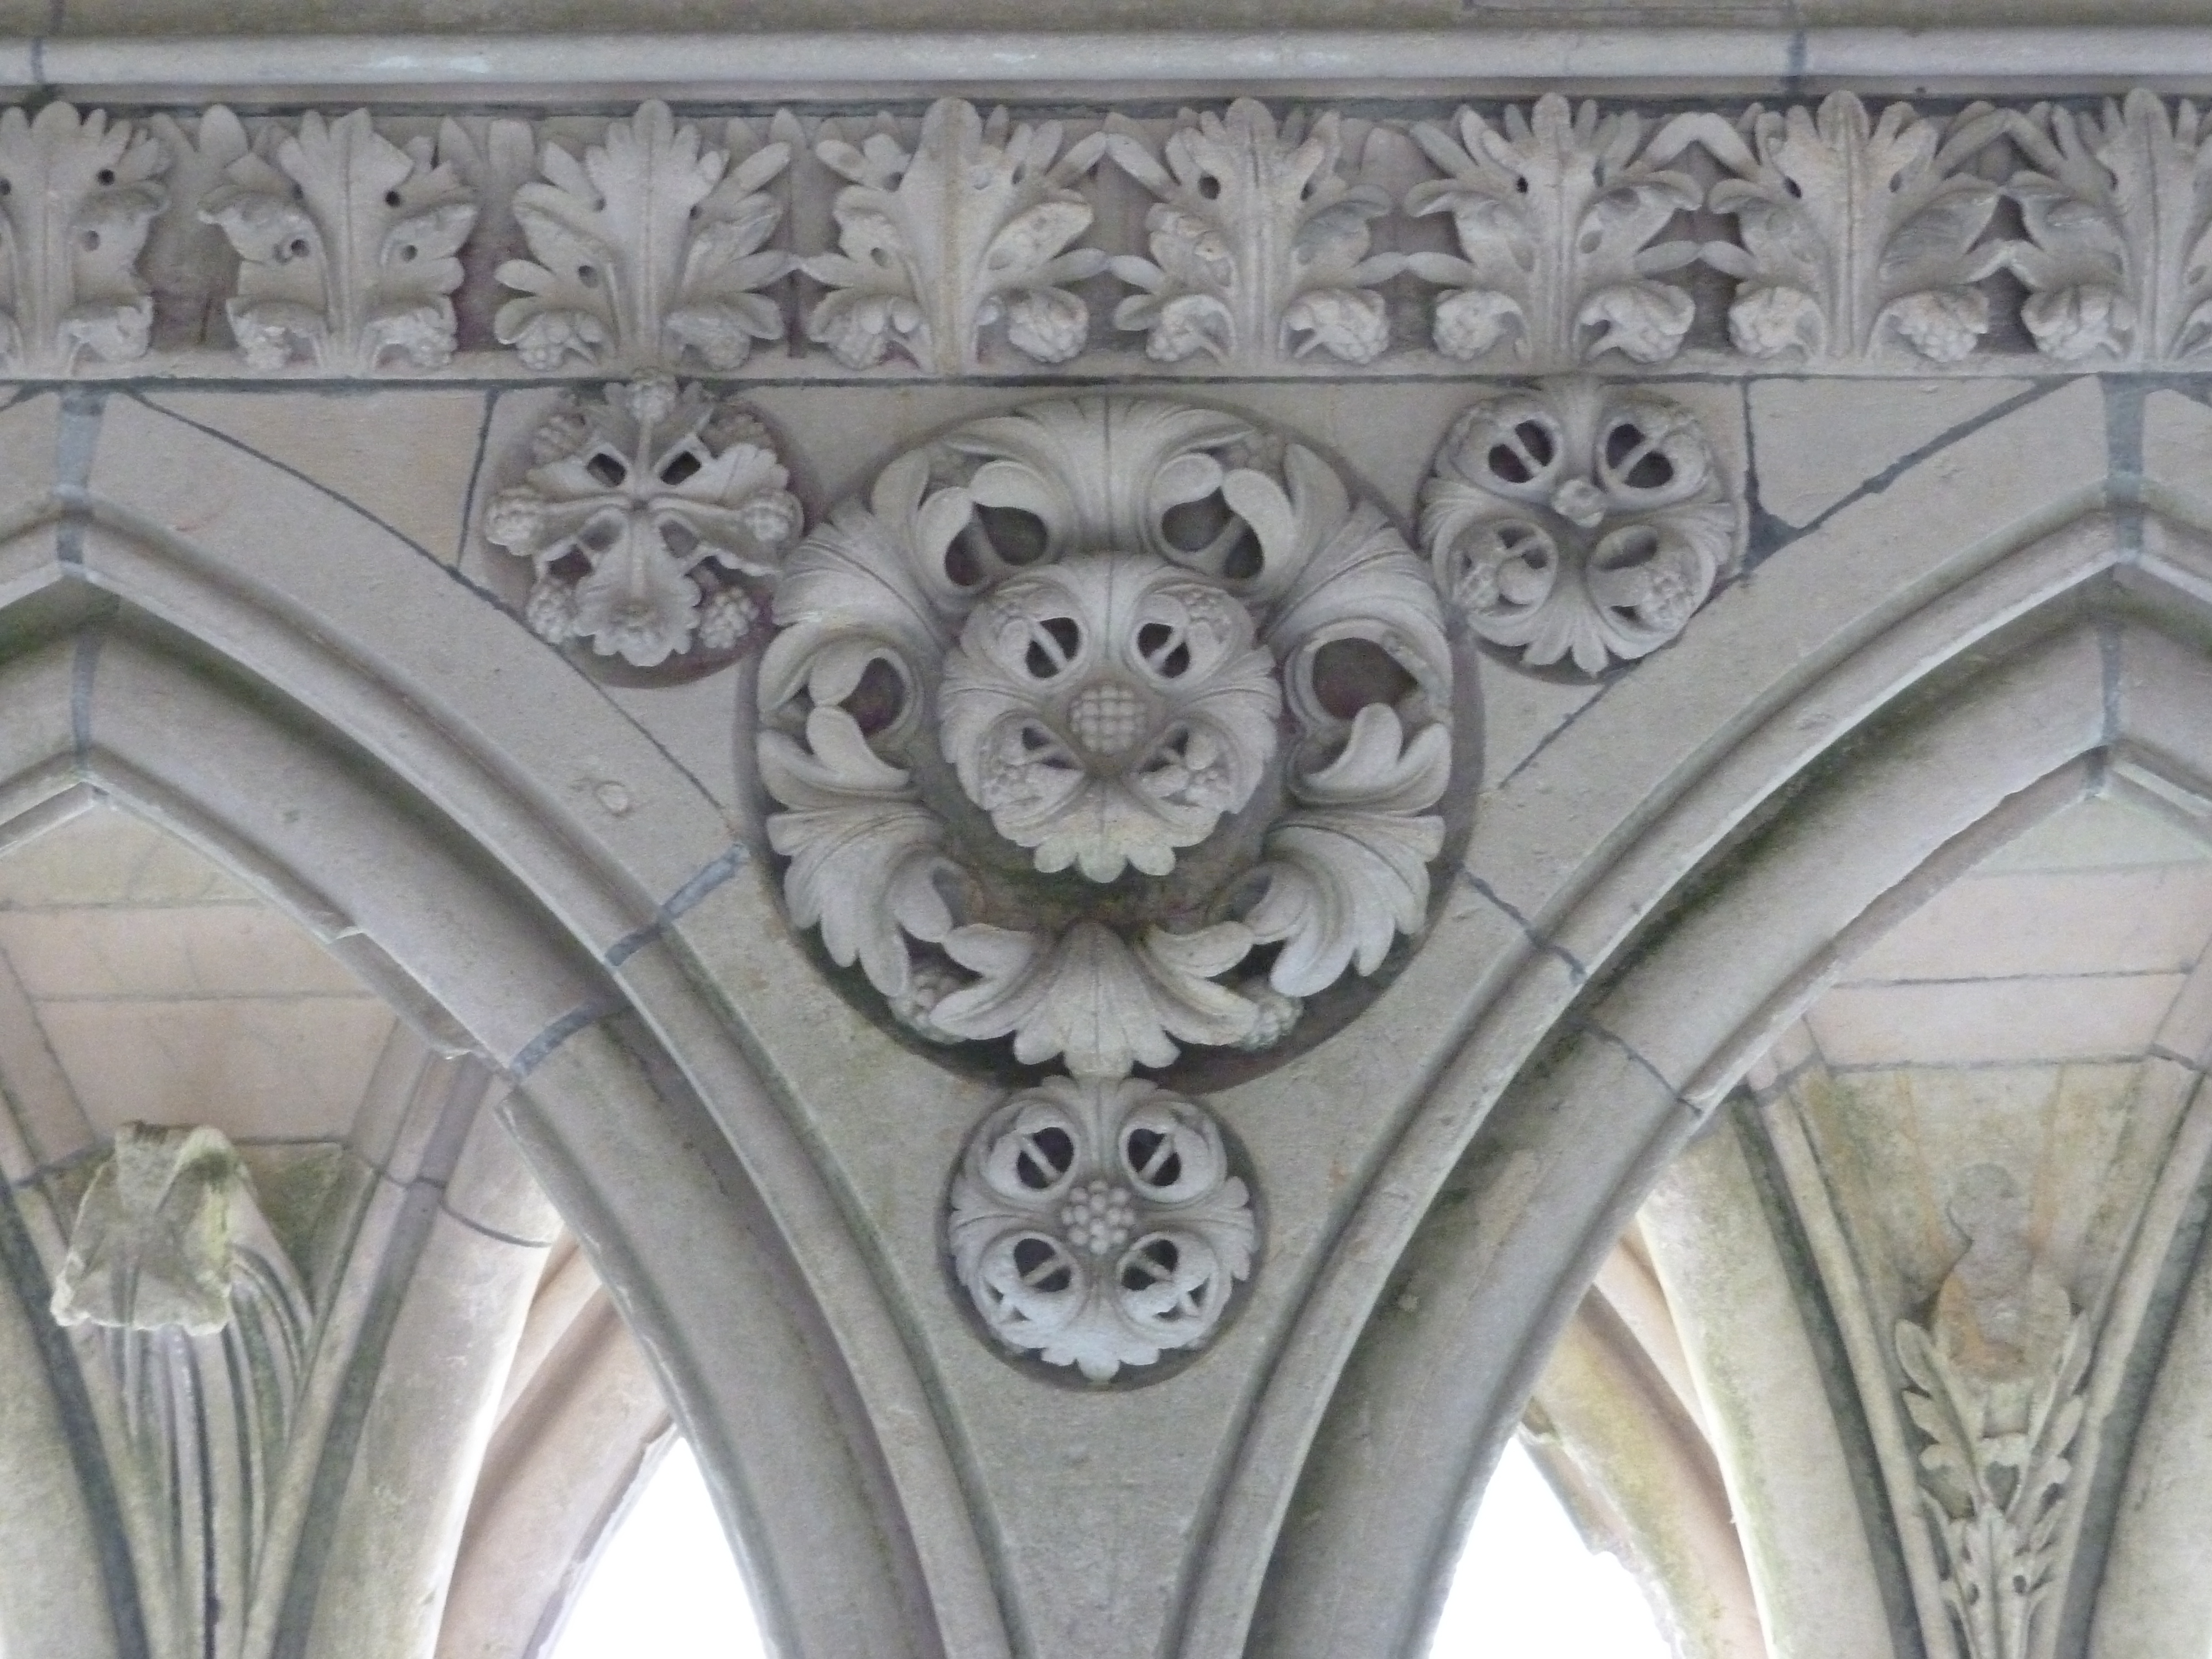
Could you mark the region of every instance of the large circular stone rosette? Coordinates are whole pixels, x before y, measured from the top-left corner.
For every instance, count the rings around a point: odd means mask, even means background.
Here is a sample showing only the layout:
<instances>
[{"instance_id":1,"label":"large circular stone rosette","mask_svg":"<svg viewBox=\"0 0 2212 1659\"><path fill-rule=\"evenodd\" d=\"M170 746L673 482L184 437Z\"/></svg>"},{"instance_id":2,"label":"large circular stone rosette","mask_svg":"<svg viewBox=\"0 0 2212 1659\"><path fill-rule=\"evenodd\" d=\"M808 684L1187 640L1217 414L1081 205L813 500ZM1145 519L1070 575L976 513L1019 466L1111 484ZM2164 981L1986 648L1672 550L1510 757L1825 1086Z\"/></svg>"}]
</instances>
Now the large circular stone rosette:
<instances>
[{"instance_id":1,"label":"large circular stone rosette","mask_svg":"<svg viewBox=\"0 0 2212 1659\"><path fill-rule=\"evenodd\" d=\"M1267 1048L1288 1032L1304 1000L1353 971L1367 975L1425 921L1451 763L1452 664L1431 572L1373 504L1356 502L1327 462L1231 415L1147 398L1052 401L970 423L893 462L791 554L774 592L775 635L760 665L758 759L790 911L842 967L856 963L902 1024L936 1042L1010 1039L1016 1059L1106 1079L1173 1062L1182 1044Z\"/></svg>"}]
</instances>

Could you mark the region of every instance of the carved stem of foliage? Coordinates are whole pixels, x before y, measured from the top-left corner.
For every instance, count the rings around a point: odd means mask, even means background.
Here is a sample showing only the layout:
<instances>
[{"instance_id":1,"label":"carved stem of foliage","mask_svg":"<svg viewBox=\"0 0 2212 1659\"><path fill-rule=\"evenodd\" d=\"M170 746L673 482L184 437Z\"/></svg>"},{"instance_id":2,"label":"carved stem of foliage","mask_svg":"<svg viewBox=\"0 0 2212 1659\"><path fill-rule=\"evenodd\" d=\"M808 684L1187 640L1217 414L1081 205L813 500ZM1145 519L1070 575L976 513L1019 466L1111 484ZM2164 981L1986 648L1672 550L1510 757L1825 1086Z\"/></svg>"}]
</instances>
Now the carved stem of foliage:
<instances>
[{"instance_id":1,"label":"carved stem of foliage","mask_svg":"<svg viewBox=\"0 0 2212 1659\"><path fill-rule=\"evenodd\" d=\"M1615 349L1638 362L1657 362L1676 355L1694 317L1694 303L1684 289L1651 278L1696 262L1699 246L1686 240L1650 245L1679 212L1698 206L1702 191L1686 173L1662 171L1654 163L1676 155L1691 130L1677 118L1646 148L1643 120L1632 112L1600 116L1594 102L1573 109L1565 97L1550 94L1528 112L1509 107L1498 127L1464 107L1456 114L1457 137L1429 123L1414 126L1413 139L1449 178L1415 185L1405 200L1411 216L1450 213L1463 258L1416 252L1407 261L1416 276L1451 290L1437 301L1433 338L1445 355L1473 361L1508 344L1522 362L1566 367Z\"/></svg>"},{"instance_id":2,"label":"carved stem of foliage","mask_svg":"<svg viewBox=\"0 0 2212 1659\"><path fill-rule=\"evenodd\" d=\"M519 188L513 206L535 258L502 264L498 281L523 295L500 308L495 331L534 369L553 369L572 356L599 367L678 367L690 351L714 369L733 369L746 359L754 339L781 339L785 327L778 306L759 292L790 271L792 255L764 248L781 215L781 204L762 189L789 164L788 142L759 144L744 122L726 124L726 149L706 146L696 126L676 123L666 104L643 103L632 119L611 122L601 143L587 148L580 161L563 146L548 141L540 155L544 179Z\"/></svg>"},{"instance_id":3,"label":"carved stem of foliage","mask_svg":"<svg viewBox=\"0 0 2212 1659\"><path fill-rule=\"evenodd\" d=\"M0 114L0 229L7 256L0 264L0 356L10 368L47 373L68 371L82 349L112 362L141 356L149 344L152 301L135 267L150 225L168 198L158 178L169 162L161 143L139 136L127 120L110 127L103 111L81 119L71 105L49 103L33 119L15 106Z\"/></svg>"},{"instance_id":4,"label":"carved stem of foliage","mask_svg":"<svg viewBox=\"0 0 2212 1659\"><path fill-rule=\"evenodd\" d=\"M87 1382L112 1404L123 1454L112 1460L155 1651L178 1656L237 1653L258 1595L265 1601L275 1581L260 1562L311 1334L312 1312L303 1285L258 1210L246 1169L223 1135L211 1128L158 1128L126 1124L82 1200L52 1304L58 1322L78 1328Z\"/></svg>"},{"instance_id":5,"label":"carved stem of foliage","mask_svg":"<svg viewBox=\"0 0 2212 1659\"><path fill-rule=\"evenodd\" d=\"M1652 392L1575 380L1483 400L1468 408L1447 436L1424 495L1422 534L1434 562L1436 580L1479 637L1521 651L1528 665L1545 666L1569 657L1584 674L1646 655L1678 636L1738 555L1739 523L1705 434L1689 410Z\"/></svg>"},{"instance_id":6,"label":"carved stem of foliage","mask_svg":"<svg viewBox=\"0 0 2212 1659\"><path fill-rule=\"evenodd\" d=\"M1401 255L1370 253L1369 222L1390 211L1389 197L1376 185L1348 183L1339 173L1342 148L1339 116L1326 112L1306 129L1303 115L1293 116L1281 131L1263 104L1240 99L1224 115L1185 112L1158 160L1136 125L1116 115L1107 122L1108 146L1114 161L1159 199L1146 216L1152 258L1122 256L1111 262L1115 274L1143 292L1123 301L1115 313L1117 327L1147 331L1147 356L1170 362L1202 355L1239 366L1256 366L1319 349L1348 362L1370 362L1389 344L1384 298L1372 289L1405 267Z\"/></svg>"},{"instance_id":7,"label":"carved stem of foliage","mask_svg":"<svg viewBox=\"0 0 2212 1659\"><path fill-rule=\"evenodd\" d=\"M1230 1173L1222 1133L1202 1107L1145 1082L1051 1079L1014 1097L984 1121L971 1139L952 1190L948 1238L957 1274L994 1336L1012 1351L1039 1353L1048 1364L1077 1366L1093 1383L1110 1382L1122 1368L1151 1365L1164 1352L1201 1346L1219 1323L1237 1283L1249 1275L1257 1231L1244 1182Z\"/></svg>"},{"instance_id":8,"label":"carved stem of foliage","mask_svg":"<svg viewBox=\"0 0 2212 1659\"><path fill-rule=\"evenodd\" d=\"M249 364L258 370L276 369L302 353L319 368L366 373L396 349L417 368L438 368L452 356L455 344L455 313L450 296L463 279L457 252L476 221L475 200L451 167L436 162L428 140L403 149L375 133L368 111L359 109L331 123L310 111L292 136L265 129L263 144L227 168L228 184L204 198L200 216L221 227L242 260L238 292L228 307L232 330Z\"/></svg>"},{"instance_id":9,"label":"carved stem of foliage","mask_svg":"<svg viewBox=\"0 0 2212 1659\"><path fill-rule=\"evenodd\" d=\"M1449 776L1451 669L1440 606L1425 567L1371 503L1355 503L1331 467L1295 444L1271 465L1258 434L1233 416L1146 398L1051 402L971 423L884 469L866 504L846 502L794 552L776 588L775 638L760 672L762 779L783 811L769 820L791 911L842 965L858 962L904 1024L933 1041L1012 1039L1016 1057L1101 1078L1171 1062L1180 1042L1267 1047L1290 1029L1303 997L1379 964L1395 937L1420 928L1442 824L1431 812ZM1279 945L1267 982L1221 984L1260 944ZM1329 666L1342 651L1369 653L1365 680ZM1027 851L1029 871L1008 878L1009 849ZM1158 888L1124 879L1131 865Z\"/></svg>"},{"instance_id":10,"label":"carved stem of foliage","mask_svg":"<svg viewBox=\"0 0 2212 1659\"><path fill-rule=\"evenodd\" d=\"M1096 165L1107 141L1095 133L1059 156L1063 131L1059 123L1012 125L1002 107L984 122L971 103L940 99L924 115L917 143L910 153L886 129L854 145L832 134L817 143L819 159L850 183L835 199L839 251L805 260L805 272L832 290L812 309L807 333L852 368L872 367L895 349L924 368L950 374L979 368L984 331L1002 323L1008 344L1038 362L1057 363L1078 356L1088 338L1088 307L1063 284L1095 276L1107 265L1102 251L1067 246L1092 223L1092 207L1071 185Z\"/></svg>"},{"instance_id":11,"label":"carved stem of foliage","mask_svg":"<svg viewBox=\"0 0 2212 1659\"><path fill-rule=\"evenodd\" d=\"M486 510L486 538L532 562L536 578L525 613L532 629L555 644L581 638L599 655L619 654L634 666L649 667L700 646L711 652L733 651L748 635L759 613L735 575L772 578L800 525L800 509L765 430L735 405L715 402L700 388L653 375L607 392L597 404L568 406L542 426L533 442L535 465L521 485L501 492Z\"/></svg>"},{"instance_id":12,"label":"carved stem of foliage","mask_svg":"<svg viewBox=\"0 0 2212 1659\"><path fill-rule=\"evenodd\" d=\"M2083 1381L2093 1351L2084 1316L2075 1317L2046 1374L2026 1379L1977 1376L1960 1364L1935 1334L1907 1321L1899 1322L1895 1337L1899 1360L1910 1382L1902 1396L1909 1414L1929 1442L1921 1451L1923 1504L1944 1563L1942 1597L1959 1626L1967 1659L2028 1659L2038 1617L2050 1600L2057 1574L2057 1541L2074 1468L2068 1456L2085 1413Z\"/></svg>"},{"instance_id":13,"label":"carved stem of foliage","mask_svg":"<svg viewBox=\"0 0 2212 1659\"><path fill-rule=\"evenodd\" d=\"M2033 167L2013 176L2007 191L2019 201L2028 240L2007 245L2008 262L2032 291L2022 318L2042 352L2067 362L2109 356L2142 361L2178 360L2212 349L2212 135L2194 104L2184 100L2172 114L2154 94L2139 89L2095 115L2044 105L2009 119L2008 130Z\"/></svg>"},{"instance_id":14,"label":"carved stem of foliage","mask_svg":"<svg viewBox=\"0 0 2212 1659\"><path fill-rule=\"evenodd\" d=\"M1708 205L1736 218L1741 242L1707 244L1703 258L1738 281L1729 318L1733 343L1747 356L1840 358L1869 355L1899 339L1923 357L1948 363L1967 356L1990 326L1989 295L1976 285L2006 259L2003 246L1980 241L2000 198L1996 185L1962 170L2006 130L2004 115L1976 104L1944 124L1893 103L1874 121L1856 95L1838 92L1812 112L1799 106L1782 113L1753 106L1732 126L1717 114L1681 118L1668 129L1673 144L1696 139L1735 175L1713 187Z\"/></svg>"}]
</instances>

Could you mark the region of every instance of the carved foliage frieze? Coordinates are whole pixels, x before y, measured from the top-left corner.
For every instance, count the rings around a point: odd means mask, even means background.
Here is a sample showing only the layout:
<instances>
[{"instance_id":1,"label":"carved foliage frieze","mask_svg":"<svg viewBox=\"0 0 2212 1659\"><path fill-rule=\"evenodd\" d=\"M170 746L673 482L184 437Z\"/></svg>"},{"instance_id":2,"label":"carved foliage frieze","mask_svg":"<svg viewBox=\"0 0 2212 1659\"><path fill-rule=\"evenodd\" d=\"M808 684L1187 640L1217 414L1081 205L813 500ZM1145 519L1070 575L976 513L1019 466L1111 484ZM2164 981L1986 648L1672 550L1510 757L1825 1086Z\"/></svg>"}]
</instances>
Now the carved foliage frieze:
<instances>
[{"instance_id":1,"label":"carved foliage frieze","mask_svg":"<svg viewBox=\"0 0 2212 1659\"><path fill-rule=\"evenodd\" d=\"M1204 1343L1220 1322L1236 1284L1250 1274L1258 1230L1244 1181L1231 1173L1222 1133L1202 1106L1142 1080L1053 1078L1017 1094L985 1120L970 1139L952 1189L947 1237L956 1274L992 1335L1012 1352L1036 1353L1048 1364L1073 1366L1094 1383Z\"/></svg>"},{"instance_id":2,"label":"carved foliage frieze","mask_svg":"<svg viewBox=\"0 0 2212 1659\"><path fill-rule=\"evenodd\" d=\"M504 346L531 372L744 371L771 345L842 374L984 374L1145 358L1206 371L1349 374L1389 361L1434 372L1464 362L1546 373L1586 364L1958 363L2033 349L2056 362L2181 362L2212 349L2212 174L2197 107L2140 90L2096 109L1978 105L1943 116L1836 92L1815 105L1684 112L1659 121L1555 94L1449 119L1270 107L1250 99L1167 117L1100 111L1039 121L942 99L917 117L775 114L763 121L680 119L657 100L617 118L511 118L157 112L142 124L56 104L0 115L0 348L33 373L80 372L179 342L171 371L219 372L228 333L258 371L303 362L330 374L422 372ZM200 228L218 228L230 254L216 258Z\"/></svg>"},{"instance_id":3,"label":"carved foliage frieze","mask_svg":"<svg viewBox=\"0 0 2212 1659\"><path fill-rule=\"evenodd\" d=\"M901 1023L935 1042L1010 1038L1016 1058L1107 1079L1174 1061L1180 1044L1265 1047L1280 1039L1304 1000L1352 969L1373 972L1395 939L1423 927L1450 763L1451 661L1431 573L1373 505L1356 501L1327 462L1231 415L1158 400L1102 398L1042 404L970 423L885 467L865 500L844 502L784 562L759 679L761 777L778 808L767 824L792 914L842 965L858 964ZM1237 971L1266 948L1265 972Z\"/></svg>"},{"instance_id":4,"label":"carved foliage frieze","mask_svg":"<svg viewBox=\"0 0 2212 1659\"><path fill-rule=\"evenodd\" d=\"M1480 399L1462 414L1446 437L1423 496L1422 530L1439 585L1470 630L1539 668L1567 659L1585 674L1646 655L1675 638L1740 555L1738 521L1710 442L1694 415L1674 400L1637 387L1573 379Z\"/></svg>"}]
</instances>

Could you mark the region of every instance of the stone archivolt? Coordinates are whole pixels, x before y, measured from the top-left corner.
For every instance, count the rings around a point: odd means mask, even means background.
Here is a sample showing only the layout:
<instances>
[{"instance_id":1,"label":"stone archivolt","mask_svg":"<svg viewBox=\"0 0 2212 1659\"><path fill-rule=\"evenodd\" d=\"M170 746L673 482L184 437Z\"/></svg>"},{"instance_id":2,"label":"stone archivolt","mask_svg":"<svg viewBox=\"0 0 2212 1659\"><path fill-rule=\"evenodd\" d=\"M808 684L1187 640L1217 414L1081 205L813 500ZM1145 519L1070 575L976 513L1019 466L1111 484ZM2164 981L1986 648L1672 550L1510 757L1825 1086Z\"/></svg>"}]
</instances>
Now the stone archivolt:
<instances>
[{"instance_id":1,"label":"stone archivolt","mask_svg":"<svg viewBox=\"0 0 2212 1659\"><path fill-rule=\"evenodd\" d=\"M2023 356L1990 343L2023 334L2057 362L2188 362L2212 347L2208 147L2196 106L2137 91L2097 111L1977 105L1945 118L1838 92L1814 106L1678 113L1660 124L1553 94L1492 117L1463 109L1449 122L1275 113L1250 99L1163 121L1118 115L1030 123L945 99L915 123L776 114L766 124L680 120L657 101L594 130L592 123L346 116L80 118L65 104L8 114L0 143L9 350L24 368L55 373L143 357L156 337L176 345L171 372L228 373L204 301L222 301L233 340L257 370L302 362L330 374L436 370L457 352L511 346L526 370L748 369L766 346L826 356L822 372L974 374L1128 359L1135 335L1152 361L1249 373L1473 365L1507 372L1673 362L1954 365ZM1100 175L1117 173L1156 198L1132 245ZM1703 300L1683 274L1699 263L1729 279L1723 298ZM237 259L226 268L189 232L217 224Z\"/></svg>"}]
</instances>

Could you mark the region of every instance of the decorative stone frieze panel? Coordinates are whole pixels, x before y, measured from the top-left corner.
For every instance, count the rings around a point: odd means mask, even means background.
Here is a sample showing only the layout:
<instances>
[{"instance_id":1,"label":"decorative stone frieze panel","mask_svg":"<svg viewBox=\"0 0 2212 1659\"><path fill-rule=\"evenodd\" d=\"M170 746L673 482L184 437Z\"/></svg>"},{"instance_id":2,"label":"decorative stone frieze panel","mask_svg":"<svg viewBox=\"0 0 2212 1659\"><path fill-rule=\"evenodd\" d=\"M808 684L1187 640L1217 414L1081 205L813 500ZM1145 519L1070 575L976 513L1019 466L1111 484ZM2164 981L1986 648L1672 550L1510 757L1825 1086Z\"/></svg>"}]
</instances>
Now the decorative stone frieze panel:
<instances>
[{"instance_id":1,"label":"decorative stone frieze panel","mask_svg":"<svg viewBox=\"0 0 2212 1659\"><path fill-rule=\"evenodd\" d=\"M957 1275L992 1335L1010 1350L1038 1354L1048 1364L1076 1367L1094 1383L1204 1343L1220 1322L1235 1285L1250 1273L1258 1230L1243 1180L1232 1174L1221 1131L1200 1106L1141 1080L1054 1078L1016 1095L983 1121L970 1141L952 1189L948 1237Z\"/></svg>"},{"instance_id":2,"label":"decorative stone frieze panel","mask_svg":"<svg viewBox=\"0 0 2212 1659\"><path fill-rule=\"evenodd\" d=\"M1647 655L1676 637L1739 556L1737 519L1706 434L1687 409L1650 391L1571 380L1483 399L1467 410L1448 434L1425 492L1421 533L1434 561L1437 582L1476 635L1520 651L1526 664L1540 668L1569 658L1584 674Z\"/></svg>"},{"instance_id":3,"label":"decorative stone frieze panel","mask_svg":"<svg viewBox=\"0 0 2212 1659\"><path fill-rule=\"evenodd\" d=\"M865 500L844 502L790 556L775 584L773 638L759 672L761 777L777 809L767 822L792 915L841 965L858 964L902 1024L934 1042L1011 1039L1014 1058L1105 1079L1171 1063L1183 1043L1262 1048L1281 1040L1307 999L1352 970L1373 973L1396 938L1423 927L1451 763L1452 665L1430 573L1374 506L1355 501L1327 462L1230 414L1148 398L1096 398L1040 404L966 425L885 467Z\"/></svg>"},{"instance_id":4,"label":"decorative stone frieze panel","mask_svg":"<svg viewBox=\"0 0 2212 1659\"><path fill-rule=\"evenodd\" d=\"M799 358L810 376L1227 371L1290 375L1689 364L1725 374L1796 364L2005 369L2035 360L2181 364L2212 348L2203 122L2195 105L2140 90L2095 110L2040 104L1931 114L1838 91L1814 105L1690 109L1662 120L1558 94L1439 121L1422 108L1273 109L1249 98L1167 117L1080 110L1040 119L942 99L915 117L835 113L682 120L656 100L626 116L483 117L157 111L138 124L55 104L4 116L6 295L16 362L37 373L91 373L160 350L163 373L228 375L233 340L258 371L301 362L330 375L441 372L456 356L479 373L757 372ZM213 255L201 225L218 226L235 263Z\"/></svg>"},{"instance_id":5,"label":"decorative stone frieze panel","mask_svg":"<svg viewBox=\"0 0 2212 1659\"><path fill-rule=\"evenodd\" d=\"M640 668L687 653L726 654L744 643L758 618L758 606L740 578L771 579L800 526L801 511L765 430L735 405L716 400L699 386L652 375L568 405L538 428L526 481L497 495L487 512L484 532L490 542L532 562L535 576L525 613L532 629L556 645L574 639Z\"/></svg>"}]
</instances>

